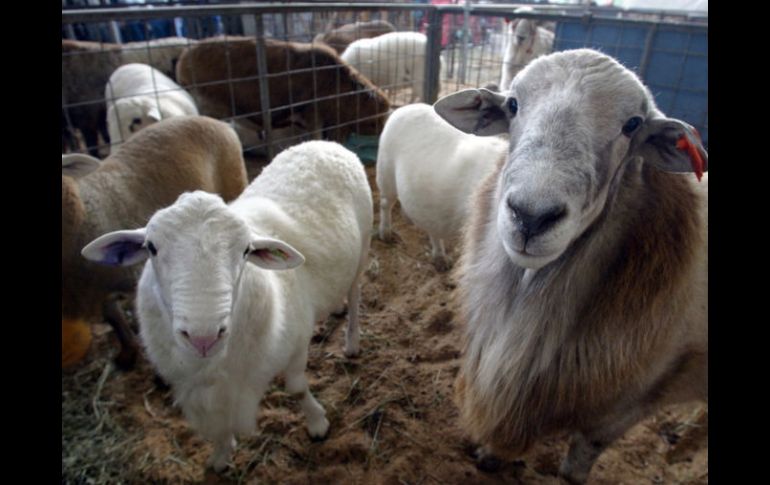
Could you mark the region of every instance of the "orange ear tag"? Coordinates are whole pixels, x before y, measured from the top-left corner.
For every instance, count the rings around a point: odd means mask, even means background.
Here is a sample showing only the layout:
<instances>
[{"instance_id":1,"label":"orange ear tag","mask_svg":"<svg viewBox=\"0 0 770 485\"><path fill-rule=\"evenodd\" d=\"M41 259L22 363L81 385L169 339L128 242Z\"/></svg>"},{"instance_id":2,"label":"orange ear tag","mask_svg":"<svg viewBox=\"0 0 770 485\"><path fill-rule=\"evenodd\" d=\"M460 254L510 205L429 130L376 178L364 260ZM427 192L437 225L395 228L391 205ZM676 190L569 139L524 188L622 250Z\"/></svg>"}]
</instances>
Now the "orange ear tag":
<instances>
[{"instance_id":1,"label":"orange ear tag","mask_svg":"<svg viewBox=\"0 0 770 485\"><path fill-rule=\"evenodd\" d=\"M695 174L699 182L701 180L704 170L705 164L697 148L692 142L687 134L684 134L677 140L676 145L677 149L686 151L689 157ZM700 140L700 136L696 130L695 134Z\"/></svg>"}]
</instances>

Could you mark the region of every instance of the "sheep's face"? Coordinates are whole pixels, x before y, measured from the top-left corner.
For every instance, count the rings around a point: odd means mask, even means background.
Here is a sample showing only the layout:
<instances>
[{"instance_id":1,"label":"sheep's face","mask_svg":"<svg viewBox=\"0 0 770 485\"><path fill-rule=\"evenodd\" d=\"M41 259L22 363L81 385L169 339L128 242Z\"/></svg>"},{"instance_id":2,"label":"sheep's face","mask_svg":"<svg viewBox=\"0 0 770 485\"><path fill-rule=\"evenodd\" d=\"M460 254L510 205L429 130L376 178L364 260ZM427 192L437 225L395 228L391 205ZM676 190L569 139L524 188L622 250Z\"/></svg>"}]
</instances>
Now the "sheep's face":
<instances>
[{"instance_id":1,"label":"sheep's face","mask_svg":"<svg viewBox=\"0 0 770 485\"><path fill-rule=\"evenodd\" d=\"M559 258L576 239L596 220L619 187L626 162L633 159L667 172L681 173L694 172L699 179L707 167L708 156L695 129L683 121L666 117L656 108L652 97L636 76L610 57L589 48L556 53L539 58L526 67L513 81L508 92L498 93L483 89L468 89L451 94L437 101L434 106L436 113L463 132L486 136L507 133L510 139L509 152L498 179L493 218L500 241L513 262L525 268L537 269Z\"/></svg>"},{"instance_id":2,"label":"sheep's face","mask_svg":"<svg viewBox=\"0 0 770 485\"><path fill-rule=\"evenodd\" d=\"M111 119L118 129L122 141L126 141L136 133L141 130L161 120L162 116L156 102L146 97L134 97L119 99L108 109L108 119Z\"/></svg>"},{"instance_id":3,"label":"sheep's face","mask_svg":"<svg viewBox=\"0 0 770 485\"><path fill-rule=\"evenodd\" d=\"M515 76L524 66L534 58L533 47L537 33L537 27L534 21L527 19L520 19L511 23L511 42L508 55L510 57L505 59L510 73L511 77Z\"/></svg>"},{"instance_id":4,"label":"sheep's face","mask_svg":"<svg viewBox=\"0 0 770 485\"><path fill-rule=\"evenodd\" d=\"M156 213L147 225L144 243L156 278L156 295L172 324L173 336L177 344L191 355L204 358L213 356L225 350L230 335L233 303L238 291L242 271L247 262L246 257L251 241L250 232L245 223L228 209L220 197L202 191L181 195L175 204Z\"/></svg>"},{"instance_id":5,"label":"sheep's face","mask_svg":"<svg viewBox=\"0 0 770 485\"><path fill-rule=\"evenodd\" d=\"M505 102L511 116L509 128L510 143L508 156L498 186L497 228L506 251L513 261L520 266L536 269L556 260L567 248L602 212L610 189L629 150L631 139L649 113L651 104L647 91L633 74L606 56L584 55L553 57L542 62L536 61L513 81Z\"/></svg>"}]
</instances>

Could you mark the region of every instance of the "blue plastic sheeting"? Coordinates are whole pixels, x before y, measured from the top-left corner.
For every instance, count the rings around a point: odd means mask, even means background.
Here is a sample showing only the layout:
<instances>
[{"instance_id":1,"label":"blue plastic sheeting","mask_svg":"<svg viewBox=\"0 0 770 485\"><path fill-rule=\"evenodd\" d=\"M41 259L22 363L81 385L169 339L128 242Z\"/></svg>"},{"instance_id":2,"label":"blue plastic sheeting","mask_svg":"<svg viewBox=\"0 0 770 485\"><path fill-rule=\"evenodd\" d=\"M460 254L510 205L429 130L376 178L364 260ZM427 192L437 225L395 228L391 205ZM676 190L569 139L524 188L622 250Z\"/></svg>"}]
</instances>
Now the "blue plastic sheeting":
<instances>
[{"instance_id":1,"label":"blue plastic sheeting","mask_svg":"<svg viewBox=\"0 0 770 485\"><path fill-rule=\"evenodd\" d=\"M702 136L704 143L708 147L708 40L706 28L685 30L663 24L651 25L603 24L599 20L588 23L576 22L560 22L557 26L554 51L587 47L594 48L616 58L624 65L638 74L654 95L657 105L667 116L681 119L696 127ZM648 36L653 28L646 67L641 71Z\"/></svg>"}]
</instances>

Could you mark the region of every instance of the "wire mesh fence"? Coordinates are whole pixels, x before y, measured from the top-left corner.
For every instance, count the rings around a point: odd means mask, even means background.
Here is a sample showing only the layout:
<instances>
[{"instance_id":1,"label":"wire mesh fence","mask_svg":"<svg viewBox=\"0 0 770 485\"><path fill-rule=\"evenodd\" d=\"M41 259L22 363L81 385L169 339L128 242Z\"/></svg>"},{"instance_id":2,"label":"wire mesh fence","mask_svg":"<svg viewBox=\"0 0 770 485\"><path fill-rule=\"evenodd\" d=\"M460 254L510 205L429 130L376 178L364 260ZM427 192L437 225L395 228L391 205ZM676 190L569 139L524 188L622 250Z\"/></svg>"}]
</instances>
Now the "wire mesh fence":
<instances>
[{"instance_id":1,"label":"wire mesh fence","mask_svg":"<svg viewBox=\"0 0 770 485\"><path fill-rule=\"evenodd\" d=\"M106 156L112 143L106 126L107 110L122 95L113 91L113 99L107 99L104 92L113 72L124 63L148 63L192 95L201 114L231 122L241 138L245 152L270 158L283 148L311 138L324 138L346 143L375 143L389 109L419 101L431 103L438 97L464 88L500 84L506 52L521 33L513 26L524 18L553 33L552 50L593 47L613 56L639 74L652 91L660 108L668 115L683 119L696 127L708 143L708 20L685 15L568 7L522 10L516 5L341 4L295 3L282 5L270 4L185 6L142 8L62 10L62 151L90 151L93 155ZM162 112L161 87L149 93ZM117 118L128 125L137 121L128 115Z\"/></svg>"}]
</instances>

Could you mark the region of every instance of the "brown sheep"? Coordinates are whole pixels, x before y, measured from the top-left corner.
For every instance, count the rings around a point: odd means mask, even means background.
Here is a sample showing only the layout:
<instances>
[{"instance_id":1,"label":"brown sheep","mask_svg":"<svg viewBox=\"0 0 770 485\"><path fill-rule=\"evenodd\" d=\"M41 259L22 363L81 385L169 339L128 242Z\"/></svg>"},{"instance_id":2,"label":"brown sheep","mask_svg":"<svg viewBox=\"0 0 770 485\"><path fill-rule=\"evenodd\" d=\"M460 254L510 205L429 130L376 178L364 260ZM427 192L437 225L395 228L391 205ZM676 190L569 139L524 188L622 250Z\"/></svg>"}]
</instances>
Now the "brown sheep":
<instances>
[{"instance_id":1,"label":"brown sheep","mask_svg":"<svg viewBox=\"0 0 770 485\"><path fill-rule=\"evenodd\" d=\"M346 63L329 46L287 42L265 38L266 61L268 68L271 121L274 126L283 126L291 119L303 118L309 131L323 132L326 137L342 142L353 132L365 135L378 135L384 123L384 115L389 111L389 103L385 95L367 79ZM246 120L261 127L263 123L262 119L255 39L246 37L227 37L226 42L222 37L207 39L188 49L179 60L177 67L177 79L194 97L202 114L221 119L242 115L249 115ZM289 104L300 104L290 109Z\"/></svg>"},{"instance_id":2,"label":"brown sheep","mask_svg":"<svg viewBox=\"0 0 770 485\"><path fill-rule=\"evenodd\" d=\"M322 42L330 46L339 54L343 53L349 44L356 40L363 38L372 38L384 34L397 31L395 26L389 22L381 20L375 20L367 22L358 22L347 24L327 32L316 35L313 41L316 43Z\"/></svg>"},{"instance_id":3,"label":"brown sheep","mask_svg":"<svg viewBox=\"0 0 770 485\"><path fill-rule=\"evenodd\" d=\"M514 79L509 91L465 90L438 100L435 110L460 130L484 135L509 134L509 149L476 194L458 273L459 302L467 325L464 356L455 391L464 427L486 453L509 459L524 453L536 440L560 432L572 433L570 448L559 474L572 483L585 482L596 457L626 430L664 405L708 398L708 176L700 180L708 157L691 125L664 116L640 79L609 56L587 48L537 58Z\"/></svg>"},{"instance_id":4,"label":"brown sheep","mask_svg":"<svg viewBox=\"0 0 770 485\"><path fill-rule=\"evenodd\" d=\"M182 192L202 190L220 194L226 202L236 198L247 185L247 176L240 143L234 131L225 123L201 116L181 116L163 120L146 128L118 147L102 162L94 161L88 166L88 160L82 157L73 165L63 165L62 174L62 318L101 321L103 317L113 326L121 343L121 350L115 361L122 368L130 368L134 364L138 348L117 301L116 295L134 292L137 279L136 271L96 264L83 258L79 252L85 245L100 235L121 228L142 227L156 211L173 203Z\"/></svg>"},{"instance_id":5,"label":"brown sheep","mask_svg":"<svg viewBox=\"0 0 770 485\"><path fill-rule=\"evenodd\" d=\"M110 75L122 62L120 47L118 44L103 43L62 39L62 152L78 149L75 134L69 125L80 130L86 145L93 156L99 156L97 145L99 141L98 137L100 133L105 141L109 140L106 123L106 106L104 100L104 90ZM65 109L64 106L64 105L79 104Z\"/></svg>"}]
</instances>

